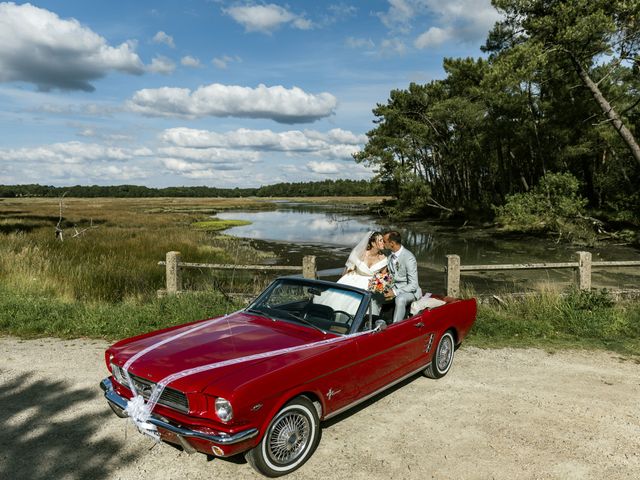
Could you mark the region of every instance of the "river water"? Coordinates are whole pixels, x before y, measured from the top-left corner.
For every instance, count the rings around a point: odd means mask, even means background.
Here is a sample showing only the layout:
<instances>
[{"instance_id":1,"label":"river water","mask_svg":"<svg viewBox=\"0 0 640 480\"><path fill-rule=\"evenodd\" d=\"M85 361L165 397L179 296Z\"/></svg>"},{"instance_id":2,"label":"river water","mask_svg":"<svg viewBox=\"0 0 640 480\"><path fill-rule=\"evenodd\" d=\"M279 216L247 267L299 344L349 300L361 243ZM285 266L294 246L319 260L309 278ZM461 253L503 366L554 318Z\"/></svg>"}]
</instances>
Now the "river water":
<instances>
[{"instance_id":1,"label":"river water","mask_svg":"<svg viewBox=\"0 0 640 480\"><path fill-rule=\"evenodd\" d=\"M444 267L447 253L460 255L462 265L561 262L577 262L577 251L584 250L592 253L593 261L640 260L640 250L625 245L608 245L597 247L581 248L536 237L504 235L491 229L444 226L425 221L394 223L386 219L348 213L325 206L283 203L274 211L232 211L218 214L218 218L248 220L252 224L228 229L226 234L249 239L255 247L275 253L273 263L282 264L301 265L303 255L316 255L320 277L337 280L351 248L370 230L396 229L401 232L404 245L413 252L418 260L420 283L423 290L438 293L444 293ZM577 282L575 269L478 272L464 272L461 278L463 290L480 293L535 290L549 283L565 286ZM638 288L640 284L640 267L621 267L616 269L593 268L592 285L597 288Z\"/></svg>"}]
</instances>

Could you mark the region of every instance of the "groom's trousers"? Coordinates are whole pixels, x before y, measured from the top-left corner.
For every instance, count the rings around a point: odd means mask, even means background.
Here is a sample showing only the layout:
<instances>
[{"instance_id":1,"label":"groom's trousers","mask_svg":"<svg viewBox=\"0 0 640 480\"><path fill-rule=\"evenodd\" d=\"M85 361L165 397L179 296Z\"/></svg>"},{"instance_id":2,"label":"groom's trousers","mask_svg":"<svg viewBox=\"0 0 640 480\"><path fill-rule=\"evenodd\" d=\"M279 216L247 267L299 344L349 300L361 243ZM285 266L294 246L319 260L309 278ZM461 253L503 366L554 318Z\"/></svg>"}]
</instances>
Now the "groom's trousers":
<instances>
[{"instance_id":1,"label":"groom's trousers","mask_svg":"<svg viewBox=\"0 0 640 480\"><path fill-rule=\"evenodd\" d=\"M394 323L402 321L404 319L407 309L408 304L415 300L415 293L406 293L400 292L395 298L395 308L393 318Z\"/></svg>"}]
</instances>

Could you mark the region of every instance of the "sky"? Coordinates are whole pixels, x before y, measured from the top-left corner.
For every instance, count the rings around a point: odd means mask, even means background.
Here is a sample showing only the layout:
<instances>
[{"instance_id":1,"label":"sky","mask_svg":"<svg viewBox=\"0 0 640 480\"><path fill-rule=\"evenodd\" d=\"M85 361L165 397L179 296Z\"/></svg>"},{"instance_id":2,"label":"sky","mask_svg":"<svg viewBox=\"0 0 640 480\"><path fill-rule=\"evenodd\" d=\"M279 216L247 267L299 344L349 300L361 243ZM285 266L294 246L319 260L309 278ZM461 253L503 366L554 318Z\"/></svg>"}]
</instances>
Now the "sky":
<instances>
[{"instance_id":1,"label":"sky","mask_svg":"<svg viewBox=\"0 0 640 480\"><path fill-rule=\"evenodd\" d=\"M132 184L153 187L202 185L225 188L250 187L286 182L371 178L372 171L351 158L366 142L366 133L375 128L372 108L388 101L390 90L407 88L410 82L424 83L444 77L442 62L445 57L478 57L489 30L500 17L488 0L434 0L300 1L154 0L91 2L84 0L0 2L0 185L34 183L59 186Z\"/></svg>"}]
</instances>

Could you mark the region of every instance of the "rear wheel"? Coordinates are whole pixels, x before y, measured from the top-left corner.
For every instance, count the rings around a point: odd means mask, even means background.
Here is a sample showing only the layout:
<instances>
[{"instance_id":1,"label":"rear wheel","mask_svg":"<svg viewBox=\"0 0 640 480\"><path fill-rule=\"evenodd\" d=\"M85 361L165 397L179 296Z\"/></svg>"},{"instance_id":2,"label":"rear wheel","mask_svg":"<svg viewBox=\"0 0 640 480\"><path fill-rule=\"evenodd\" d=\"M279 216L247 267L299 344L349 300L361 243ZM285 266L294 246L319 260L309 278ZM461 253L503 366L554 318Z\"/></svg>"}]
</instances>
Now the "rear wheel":
<instances>
[{"instance_id":1,"label":"rear wheel","mask_svg":"<svg viewBox=\"0 0 640 480\"><path fill-rule=\"evenodd\" d=\"M426 377L437 379L445 376L450 369L453 362L455 347L455 341L451 330L447 330L440 339L433 356L431 363L427 366L423 372Z\"/></svg>"},{"instance_id":2,"label":"rear wheel","mask_svg":"<svg viewBox=\"0 0 640 480\"><path fill-rule=\"evenodd\" d=\"M304 464L314 452L319 442L320 434L320 428L318 414L314 405L305 397L298 397L285 405L275 416L271 421L260 443L251 450L246 453L245 457L250 465L261 474L270 477L277 477L290 473Z\"/></svg>"}]
</instances>

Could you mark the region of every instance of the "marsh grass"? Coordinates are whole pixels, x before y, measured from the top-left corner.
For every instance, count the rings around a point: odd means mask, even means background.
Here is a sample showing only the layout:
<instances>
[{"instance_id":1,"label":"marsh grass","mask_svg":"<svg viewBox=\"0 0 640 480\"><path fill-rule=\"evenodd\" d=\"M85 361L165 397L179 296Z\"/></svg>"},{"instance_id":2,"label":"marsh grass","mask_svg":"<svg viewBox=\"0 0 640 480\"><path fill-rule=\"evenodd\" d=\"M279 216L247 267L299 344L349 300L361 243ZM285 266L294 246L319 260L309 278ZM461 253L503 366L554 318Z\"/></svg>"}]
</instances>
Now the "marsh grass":
<instances>
[{"instance_id":1,"label":"marsh grass","mask_svg":"<svg viewBox=\"0 0 640 480\"><path fill-rule=\"evenodd\" d=\"M59 219L59 203L57 199L6 199L0 203L0 228L3 233L0 245L0 278L3 285L19 292L51 295L66 301L99 302L148 301L155 297L156 291L164 286L164 269L157 264L170 251L180 251L185 261L200 263L255 263L270 254L256 252L247 241L192 228L191 224L210 220L208 216L197 212L199 208L211 210L222 204L221 199L199 199L200 204L191 199L160 199L64 199L62 226L64 233L62 242L55 237L55 226ZM211 271L185 271L184 280L185 286L191 289L206 288L214 278ZM242 207L251 203L243 199L233 199ZM75 237L76 233L91 225L96 226ZM174 208L184 212L166 211Z\"/></svg>"},{"instance_id":2,"label":"marsh grass","mask_svg":"<svg viewBox=\"0 0 640 480\"><path fill-rule=\"evenodd\" d=\"M196 229L204 231L215 232L224 230L232 227L248 225L252 223L245 220L226 220L215 218L210 220L204 221L194 222L191 226Z\"/></svg>"},{"instance_id":3,"label":"marsh grass","mask_svg":"<svg viewBox=\"0 0 640 480\"><path fill-rule=\"evenodd\" d=\"M238 289L252 293L260 286L250 277L207 270L184 270L183 287L196 292L171 298L157 298L157 290L164 287L164 267L157 264L170 251L180 251L185 261L200 263L257 263L273 255L268 252L258 252L247 241L190 227L194 222L207 221L210 214L223 204L246 207L252 203L245 199L65 199L61 225L64 241L55 238L55 227L60 218L58 199L4 199L0 204L0 332L26 337L39 336L122 338L160 328L206 318L238 309L240 305L222 292ZM95 226L74 237L90 225Z\"/></svg>"},{"instance_id":4,"label":"marsh grass","mask_svg":"<svg viewBox=\"0 0 640 480\"><path fill-rule=\"evenodd\" d=\"M505 295L501 303L484 304L479 306L477 320L470 334L470 341L477 346L509 346L520 347L531 346L542 347L552 350L558 348L594 348L612 350L623 354L640 355L640 306L638 302L626 301L614 303L607 291L597 291L585 292L573 289L563 292L553 288L549 288L538 293L517 299Z\"/></svg>"},{"instance_id":5,"label":"marsh grass","mask_svg":"<svg viewBox=\"0 0 640 480\"><path fill-rule=\"evenodd\" d=\"M20 292L0 286L0 332L27 338L31 337L50 336L66 338L87 337L113 340L228 313L241 308L240 304L227 301L219 292L213 290L196 292L192 294L162 298L154 298L144 303L128 301L114 303L102 302L67 302L53 295Z\"/></svg>"}]
</instances>

